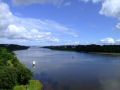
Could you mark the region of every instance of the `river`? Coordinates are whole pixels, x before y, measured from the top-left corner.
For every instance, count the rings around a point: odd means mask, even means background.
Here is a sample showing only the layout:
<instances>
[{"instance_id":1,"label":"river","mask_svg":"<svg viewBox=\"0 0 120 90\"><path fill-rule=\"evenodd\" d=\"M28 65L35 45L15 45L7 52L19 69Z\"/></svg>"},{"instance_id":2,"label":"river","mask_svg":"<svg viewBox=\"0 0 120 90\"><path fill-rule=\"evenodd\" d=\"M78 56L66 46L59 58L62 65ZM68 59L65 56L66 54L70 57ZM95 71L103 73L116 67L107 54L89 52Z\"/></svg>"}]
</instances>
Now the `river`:
<instances>
[{"instance_id":1,"label":"river","mask_svg":"<svg viewBox=\"0 0 120 90\"><path fill-rule=\"evenodd\" d=\"M45 90L120 90L120 56L116 55L109 55L95 54L83 53L75 52L61 51L46 49L34 47L35 48L29 48L28 50L24 50L16 51L15 52L19 60L24 64L30 69L31 69L34 74L34 75L33 79L37 79L43 82ZM36 63L35 67L32 67L32 61L35 60L36 62Z\"/></svg>"}]
</instances>

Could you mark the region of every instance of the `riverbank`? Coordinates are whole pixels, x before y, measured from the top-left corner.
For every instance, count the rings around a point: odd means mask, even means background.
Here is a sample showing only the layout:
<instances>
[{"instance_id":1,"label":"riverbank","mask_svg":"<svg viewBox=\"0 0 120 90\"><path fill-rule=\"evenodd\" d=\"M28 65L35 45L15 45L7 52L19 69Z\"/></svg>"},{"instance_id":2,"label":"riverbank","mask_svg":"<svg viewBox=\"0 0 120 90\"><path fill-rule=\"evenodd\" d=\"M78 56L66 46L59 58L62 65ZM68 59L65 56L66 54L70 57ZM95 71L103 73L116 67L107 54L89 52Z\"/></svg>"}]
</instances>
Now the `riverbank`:
<instances>
[{"instance_id":1,"label":"riverbank","mask_svg":"<svg viewBox=\"0 0 120 90\"><path fill-rule=\"evenodd\" d=\"M120 56L120 53L106 53L102 52L104 53L100 52L88 52L91 54L96 54L107 55L111 55Z\"/></svg>"},{"instance_id":2,"label":"riverbank","mask_svg":"<svg viewBox=\"0 0 120 90\"><path fill-rule=\"evenodd\" d=\"M43 90L43 86L41 82L38 80L30 80L28 84L29 85L19 85L15 86L13 90Z\"/></svg>"},{"instance_id":3,"label":"riverbank","mask_svg":"<svg viewBox=\"0 0 120 90\"><path fill-rule=\"evenodd\" d=\"M13 49L8 48L8 46L4 46L6 47L0 47L0 90L14 90L12 89L17 85L17 87L19 87L27 85L29 86L29 89L27 89L28 90L33 90L33 89L31 89L33 85L34 87L34 89L35 90L42 90L42 87L41 89L37 89L43 86L42 85L40 82L31 80L33 75L32 74L32 73L25 65L20 62L19 61L16 56L12 50ZM15 90L26 90L26 89L14 89ZM34 84L37 84L36 89L34 85ZM17 48L18 51L18 49L21 50L21 48ZM22 48L26 49L23 46L22 47ZM18 46L20 47L22 46ZM15 48L14 50L16 50ZM29 85L28 83L29 81Z\"/></svg>"}]
</instances>

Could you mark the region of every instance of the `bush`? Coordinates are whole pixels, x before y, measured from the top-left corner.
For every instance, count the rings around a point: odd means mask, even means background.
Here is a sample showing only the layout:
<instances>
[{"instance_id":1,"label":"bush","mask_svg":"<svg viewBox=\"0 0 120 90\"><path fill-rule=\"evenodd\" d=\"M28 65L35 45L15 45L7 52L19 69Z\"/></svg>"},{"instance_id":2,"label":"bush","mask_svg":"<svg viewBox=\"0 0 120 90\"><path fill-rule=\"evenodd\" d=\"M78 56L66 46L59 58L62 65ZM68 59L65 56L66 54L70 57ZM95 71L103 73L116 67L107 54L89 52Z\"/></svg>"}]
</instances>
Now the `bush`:
<instances>
[{"instance_id":1,"label":"bush","mask_svg":"<svg viewBox=\"0 0 120 90\"><path fill-rule=\"evenodd\" d=\"M19 84L23 84L23 85L27 84L29 80L30 80L32 76L32 72L28 69L23 66L17 66L17 69L18 81Z\"/></svg>"},{"instance_id":2,"label":"bush","mask_svg":"<svg viewBox=\"0 0 120 90\"><path fill-rule=\"evenodd\" d=\"M0 48L0 90L11 90L13 87L14 86L18 84L24 84L24 85L28 83L28 82L32 77L32 72L22 64L20 63L13 52L11 52L8 50L4 48Z\"/></svg>"},{"instance_id":3,"label":"bush","mask_svg":"<svg viewBox=\"0 0 120 90\"><path fill-rule=\"evenodd\" d=\"M17 76L16 69L11 67L0 67L0 90L3 89L9 89L13 88L13 86L17 84Z\"/></svg>"}]
</instances>

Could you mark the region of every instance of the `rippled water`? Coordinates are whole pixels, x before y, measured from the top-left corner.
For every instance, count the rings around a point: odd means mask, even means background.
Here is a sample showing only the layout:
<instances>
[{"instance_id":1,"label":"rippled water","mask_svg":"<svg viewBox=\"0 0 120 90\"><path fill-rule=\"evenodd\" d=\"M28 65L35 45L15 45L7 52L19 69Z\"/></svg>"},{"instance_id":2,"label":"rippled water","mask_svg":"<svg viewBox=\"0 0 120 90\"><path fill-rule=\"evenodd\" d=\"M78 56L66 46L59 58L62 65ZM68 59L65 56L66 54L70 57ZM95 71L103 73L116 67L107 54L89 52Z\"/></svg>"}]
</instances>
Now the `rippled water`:
<instances>
[{"instance_id":1,"label":"rippled water","mask_svg":"<svg viewBox=\"0 0 120 90\"><path fill-rule=\"evenodd\" d=\"M60 51L56 51L47 49L39 48L31 48L27 50L16 51L15 53L22 63L26 64L27 67L31 69L34 74L34 79L38 79L42 81L44 85L45 90L120 90L120 56L114 55L106 55L94 54L82 53L74 52ZM34 60L36 61L36 65L34 69L32 66L32 61Z\"/></svg>"}]
</instances>

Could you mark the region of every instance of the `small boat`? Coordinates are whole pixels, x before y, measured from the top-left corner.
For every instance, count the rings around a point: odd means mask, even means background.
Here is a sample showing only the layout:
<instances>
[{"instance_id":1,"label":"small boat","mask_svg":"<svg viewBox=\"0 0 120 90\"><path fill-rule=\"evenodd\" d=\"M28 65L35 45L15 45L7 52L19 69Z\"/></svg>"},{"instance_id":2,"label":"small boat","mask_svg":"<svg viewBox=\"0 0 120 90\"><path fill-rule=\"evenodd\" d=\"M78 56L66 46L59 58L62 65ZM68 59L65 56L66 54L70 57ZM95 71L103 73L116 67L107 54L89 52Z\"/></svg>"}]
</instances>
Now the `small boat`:
<instances>
[{"instance_id":1,"label":"small boat","mask_svg":"<svg viewBox=\"0 0 120 90\"><path fill-rule=\"evenodd\" d=\"M36 62L34 60L32 64L33 64L33 68L35 66Z\"/></svg>"}]
</instances>

